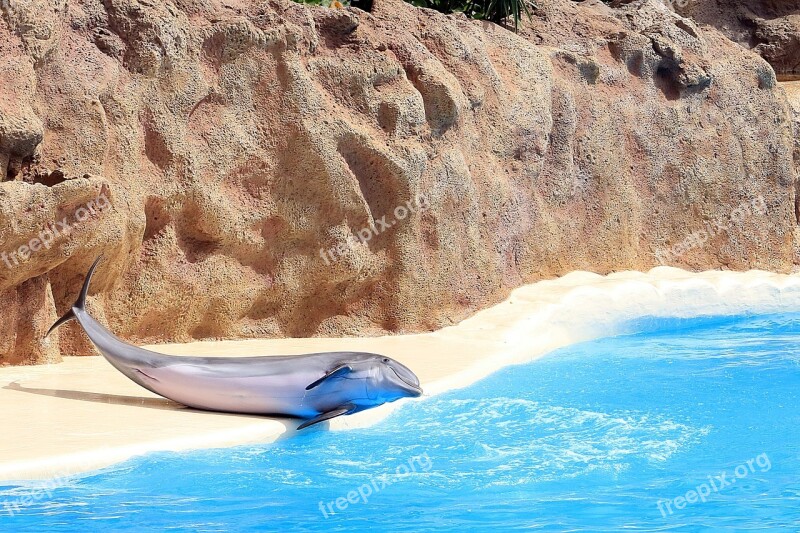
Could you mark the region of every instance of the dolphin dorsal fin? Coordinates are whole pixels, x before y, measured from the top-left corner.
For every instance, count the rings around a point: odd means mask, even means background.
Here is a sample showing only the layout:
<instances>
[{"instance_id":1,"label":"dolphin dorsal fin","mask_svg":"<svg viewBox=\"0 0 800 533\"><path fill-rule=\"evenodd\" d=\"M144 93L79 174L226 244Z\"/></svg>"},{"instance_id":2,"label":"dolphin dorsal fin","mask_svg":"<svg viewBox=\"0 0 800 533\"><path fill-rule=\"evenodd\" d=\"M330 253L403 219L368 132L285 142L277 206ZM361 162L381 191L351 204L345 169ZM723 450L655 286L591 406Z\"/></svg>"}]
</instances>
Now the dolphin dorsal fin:
<instances>
[{"instance_id":1,"label":"dolphin dorsal fin","mask_svg":"<svg viewBox=\"0 0 800 533\"><path fill-rule=\"evenodd\" d=\"M320 385L327 380L334 377L338 377L353 371L352 367L347 364L343 364L339 366L328 372L323 376L310 384L306 388L307 391L312 389Z\"/></svg>"}]
</instances>

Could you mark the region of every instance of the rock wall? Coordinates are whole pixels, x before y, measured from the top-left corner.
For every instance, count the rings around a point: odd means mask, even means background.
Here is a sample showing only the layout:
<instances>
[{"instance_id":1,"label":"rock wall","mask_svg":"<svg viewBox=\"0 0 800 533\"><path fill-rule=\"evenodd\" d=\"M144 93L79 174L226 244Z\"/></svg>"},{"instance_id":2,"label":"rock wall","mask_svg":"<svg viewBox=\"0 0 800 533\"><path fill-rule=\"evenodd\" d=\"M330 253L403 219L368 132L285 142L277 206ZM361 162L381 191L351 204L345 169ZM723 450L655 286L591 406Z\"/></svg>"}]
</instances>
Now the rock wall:
<instances>
[{"instance_id":1,"label":"rock wall","mask_svg":"<svg viewBox=\"0 0 800 533\"><path fill-rule=\"evenodd\" d=\"M790 270L794 264L797 233L791 109L768 63L711 28L702 29L653 0L633 2L616 10L595 2L541 1L533 19L518 35L492 24L418 9L397 0L376 0L372 13L304 6L290 2L97 0L9 0L0 27L0 253L0 295L10 327L0 331L0 363L54 362L63 353L92 353L74 324L45 341L41 334L74 300L87 267L101 252L105 258L92 286L91 311L121 336L135 342L184 341L203 338L374 334L426 330L448 325L502 298L514 286L577 269L605 272L670 264L695 269L712 268Z\"/></svg>"},{"instance_id":2,"label":"rock wall","mask_svg":"<svg viewBox=\"0 0 800 533\"><path fill-rule=\"evenodd\" d=\"M800 81L784 82L782 86L786 93L793 110L794 118L794 134L795 142L794 161L798 176L800 176ZM796 195L796 212L799 220L800 218L800 195Z\"/></svg>"},{"instance_id":3,"label":"rock wall","mask_svg":"<svg viewBox=\"0 0 800 533\"><path fill-rule=\"evenodd\" d=\"M800 0L677 0L672 3L678 13L719 29L729 38L735 42L758 53L771 64L779 75L800 76Z\"/></svg>"}]
</instances>

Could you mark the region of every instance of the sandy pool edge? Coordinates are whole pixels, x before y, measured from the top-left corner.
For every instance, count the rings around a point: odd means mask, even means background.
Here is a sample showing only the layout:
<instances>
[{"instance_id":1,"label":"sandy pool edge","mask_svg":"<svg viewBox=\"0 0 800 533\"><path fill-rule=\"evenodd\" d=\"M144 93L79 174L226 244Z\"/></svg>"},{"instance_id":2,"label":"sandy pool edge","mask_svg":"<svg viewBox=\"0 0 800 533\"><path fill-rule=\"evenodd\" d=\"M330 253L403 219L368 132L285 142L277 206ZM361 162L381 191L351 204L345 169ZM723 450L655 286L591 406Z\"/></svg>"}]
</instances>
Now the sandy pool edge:
<instances>
[{"instance_id":1,"label":"sandy pool edge","mask_svg":"<svg viewBox=\"0 0 800 533\"><path fill-rule=\"evenodd\" d=\"M506 366L531 361L555 349L579 342L630 331L630 321L644 316L689 318L699 316L800 311L800 276L757 271L742 272L714 271L695 273L660 266L648 272L621 272L606 276L576 271L555 280L547 280L517 288L502 302L448 328L431 333L373 338L295 339L272 339L161 345L154 348L165 353L182 354L254 355L298 353L344 349L384 353L405 363L418 373L427 397L469 385ZM58 479L103 468L151 451L178 451L270 442L293 435L297 421L192 411L162 399L128 381L100 357L79 357L52 366L0 368L0 405L5 416L0 454L0 481ZM405 402L399 402L330 422L331 430L366 427L380 421Z\"/></svg>"}]
</instances>

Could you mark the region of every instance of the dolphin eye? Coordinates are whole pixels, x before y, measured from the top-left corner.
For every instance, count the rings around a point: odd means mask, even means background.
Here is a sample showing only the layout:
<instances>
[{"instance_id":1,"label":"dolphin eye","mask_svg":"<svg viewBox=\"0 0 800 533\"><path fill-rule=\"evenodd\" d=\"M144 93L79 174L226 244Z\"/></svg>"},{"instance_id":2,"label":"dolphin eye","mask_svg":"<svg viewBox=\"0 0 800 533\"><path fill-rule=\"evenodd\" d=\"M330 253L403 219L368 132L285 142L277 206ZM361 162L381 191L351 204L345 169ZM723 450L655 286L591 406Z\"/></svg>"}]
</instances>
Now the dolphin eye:
<instances>
[{"instance_id":1,"label":"dolphin eye","mask_svg":"<svg viewBox=\"0 0 800 533\"><path fill-rule=\"evenodd\" d=\"M391 361L390 360L389 358L383 358L382 362L387 364Z\"/></svg>"}]
</instances>

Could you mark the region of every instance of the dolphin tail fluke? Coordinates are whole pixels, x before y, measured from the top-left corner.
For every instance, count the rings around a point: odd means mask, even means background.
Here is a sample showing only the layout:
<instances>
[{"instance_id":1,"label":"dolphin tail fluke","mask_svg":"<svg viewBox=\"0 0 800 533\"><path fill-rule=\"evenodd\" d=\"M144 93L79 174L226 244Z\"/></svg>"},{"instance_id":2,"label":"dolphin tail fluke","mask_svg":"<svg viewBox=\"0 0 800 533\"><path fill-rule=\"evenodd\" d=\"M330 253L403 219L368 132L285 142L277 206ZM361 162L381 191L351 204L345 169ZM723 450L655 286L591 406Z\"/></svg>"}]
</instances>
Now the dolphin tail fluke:
<instances>
[{"instance_id":1,"label":"dolphin tail fluke","mask_svg":"<svg viewBox=\"0 0 800 533\"><path fill-rule=\"evenodd\" d=\"M71 308L67 313L60 318L50 328L44 338L48 338L52 332L62 325L76 318L76 316Z\"/></svg>"},{"instance_id":2,"label":"dolphin tail fluke","mask_svg":"<svg viewBox=\"0 0 800 533\"><path fill-rule=\"evenodd\" d=\"M91 280L96 269L103 257L102 255L97 258L91 267L85 279L80 295L74 305L50 328L45 336L46 339L52 332L65 323L76 318L74 311L76 308L80 310L85 309L86 301Z\"/></svg>"}]
</instances>

